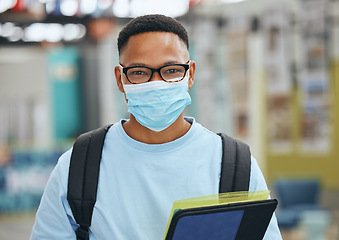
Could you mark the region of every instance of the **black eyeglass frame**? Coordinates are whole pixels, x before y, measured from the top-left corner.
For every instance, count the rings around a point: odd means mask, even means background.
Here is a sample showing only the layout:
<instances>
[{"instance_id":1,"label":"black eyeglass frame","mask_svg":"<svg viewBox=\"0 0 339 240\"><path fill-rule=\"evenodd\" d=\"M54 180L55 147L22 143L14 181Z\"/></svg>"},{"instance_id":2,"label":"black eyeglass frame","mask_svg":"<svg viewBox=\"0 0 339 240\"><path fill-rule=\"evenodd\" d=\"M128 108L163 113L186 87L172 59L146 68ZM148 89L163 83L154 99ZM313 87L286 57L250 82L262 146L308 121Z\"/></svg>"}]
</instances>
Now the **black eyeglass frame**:
<instances>
[{"instance_id":1,"label":"black eyeglass frame","mask_svg":"<svg viewBox=\"0 0 339 240\"><path fill-rule=\"evenodd\" d=\"M130 69L144 67L142 68L146 68L150 70L151 70L151 74L149 80L141 83L145 83L148 82L152 79L154 72L158 72L163 81L171 83L172 82L178 82L184 79L189 68L189 65L190 61L189 61L185 64L173 64L165 65L159 68L152 68L145 66L139 66L123 67L120 63L120 65L122 68L123 72L125 75L128 81L133 84L141 84L139 83L131 82L128 77L127 75L127 71ZM169 81L165 80L161 74L160 70L166 67L170 67L168 66L180 66L184 67L185 71L184 75L183 76L180 80L174 81Z\"/></svg>"}]
</instances>

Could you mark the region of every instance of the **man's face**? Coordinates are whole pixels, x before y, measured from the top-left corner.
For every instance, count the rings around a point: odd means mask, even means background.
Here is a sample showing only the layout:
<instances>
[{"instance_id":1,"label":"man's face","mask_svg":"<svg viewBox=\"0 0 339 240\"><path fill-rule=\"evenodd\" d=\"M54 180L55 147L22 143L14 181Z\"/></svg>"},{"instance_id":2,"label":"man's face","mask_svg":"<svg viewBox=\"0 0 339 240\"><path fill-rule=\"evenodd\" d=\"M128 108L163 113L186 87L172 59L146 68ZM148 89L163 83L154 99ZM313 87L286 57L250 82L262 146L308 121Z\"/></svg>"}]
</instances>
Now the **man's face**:
<instances>
[{"instance_id":1,"label":"man's face","mask_svg":"<svg viewBox=\"0 0 339 240\"><path fill-rule=\"evenodd\" d=\"M185 64L190 60L188 51L186 46L184 43L176 34L167 32L146 32L148 33L143 33L132 36L128 41L126 46L122 50L119 57L119 62L123 67L138 66L145 66L153 68L158 68L170 64ZM124 92L121 80L125 84L130 84L119 67L115 67L115 74L120 91ZM191 61L189 72L190 77L189 80L189 88L193 85L195 68L195 63ZM154 73L151 81L160 80L161 78L158 73Z\"/></svg>"}]
</instances>

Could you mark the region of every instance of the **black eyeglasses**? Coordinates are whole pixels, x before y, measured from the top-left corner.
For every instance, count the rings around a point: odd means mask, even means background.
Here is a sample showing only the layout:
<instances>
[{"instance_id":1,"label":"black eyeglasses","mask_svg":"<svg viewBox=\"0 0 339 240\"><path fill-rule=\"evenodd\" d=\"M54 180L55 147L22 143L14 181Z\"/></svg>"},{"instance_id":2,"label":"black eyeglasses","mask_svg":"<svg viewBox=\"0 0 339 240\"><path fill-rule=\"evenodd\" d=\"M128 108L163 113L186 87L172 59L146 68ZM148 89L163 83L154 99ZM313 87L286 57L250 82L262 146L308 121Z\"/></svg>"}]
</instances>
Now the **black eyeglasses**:
<instances>
[{"instance_id":1,"label":"black eyeglasses","mask_svg":"<svg viewBox=\"0 0 339 240\"><path fill-rule=\"evenodd\" d=\"M176 64L166 65L156 69L144 66L140 66L124 67L120 65L122 68L123 72L126 76L127 80L131 83L134 84L144 83L150 81L152 77L154 72L158 72L161 78L166 82L177 82L181 81L185 77L186 73L189 68L189 61L188 60L187 64Z\"/></svg>"}]
</instances>

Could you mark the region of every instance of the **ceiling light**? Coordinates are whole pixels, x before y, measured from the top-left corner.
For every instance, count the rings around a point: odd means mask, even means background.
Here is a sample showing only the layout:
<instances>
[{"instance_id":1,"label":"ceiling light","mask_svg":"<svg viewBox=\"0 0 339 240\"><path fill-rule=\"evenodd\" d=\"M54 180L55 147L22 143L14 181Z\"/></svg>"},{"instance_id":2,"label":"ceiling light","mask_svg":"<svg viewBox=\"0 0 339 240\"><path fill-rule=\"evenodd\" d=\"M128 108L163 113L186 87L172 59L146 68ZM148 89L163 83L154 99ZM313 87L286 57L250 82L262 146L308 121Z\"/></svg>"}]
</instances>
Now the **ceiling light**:
<instances>
[{"instance_id":1,"label":"ceiling light","mask_svg":"<svg viewBox=\"0 0 339 240\"><path fill-rule=\"evenodd\" d=\"M222 0L222 2L229 4L233 3L237 3L247 1L245 0Z\"/></svg>"},{"instance_id":2,"label":"ceiling light","mask_svg":"<svg viewBox=\"0 0 339 240\"><path fill-rule=\"evenodd\" d=\"M79 29L79 33L77 37L76 38L76 39L80 39L84 37L85 37L87 31L85 26L82 24L77 24L77 25Z\"/></svg>"},{"instance_id":3,"label":"ceiling light","mask_svg":"<svg viewBox=\"0 0 339 240\"><path fill-rule=\"evenodd\" d=\"M115 0L113 6L113 12L115 16L120 17L135 17L140 16L146 14L161 14L173 17L177 17L183 15L187 13L189 9L189 0L161 0L163 1L155 0L131 0L133 1L125 0Z\"/></svg>"},{"instance_id":4,"label":"ceiling light","mask_svg":"<svg viewBox=\"0 0 339 240\"><path fill-rule=\"evenodd\" d=\"M73 16L77 13L79 6L77 1L75 0L63 0L60 5L60 10L62 15L67 16Z\"/></svg>"},{"instance_id":5,"label":"ceiling light","mask_svg":"<svg viewBox=\"0 0 339 240\"><path fill-rule=\"evenodd\" d=\"M24 32L22 28L21 27L17 27L17 26L13 28L13 32L12 33L8 38L8 40L12 42L16 42L22 39L24 35Z\"/></svg>"},{"instance_id":6,"label":"ceiling light","mask_svg":"<svg viewBox=\"0 0 339 240\"><path fill-rule=\"evenodd\" d=\"M47 24L45 34L45 40L48 42L58 42L62 40L63 38L64 33L64 29L62 25L57 23L50 23L52 24Z\"/></svg>"},{"instance_id":7,"label":"ceiling light","mask_svg":"<svg viewBox=\"0 0 339 240\"><path fill-rule=\"evenodd\" d=\"M65 25L64 26L64 30L63 39L66 41L74 41L72 40L76 39L80 32L80 30L78 26L79 25L73 24L67 24Z\"/></svg>"},{"instance_id":8,"label":"ceiling light","mask_svg":"<svg viewBox=\"0 0 339 240\"><path fill-rule=\"evenodd\" d=\"M80 11L81 13L86 15L89 14L93 13L96 9L97 5L97 0L82 0L80 4Z\"/></svg>"},{"instance_id":9,"label":"ceiling light","mask_svg":"<svg viewBox=\"0 0 339 240\"><path fill-rule=\"evenodd\" d=\"M0 0L0 13L4 12L11 8L15 6L17 2L17 0Z\"/></svg>"},{"instance_id":10,"label":"ceiling light","mask_svg":"<svg viewBox=\"0 0 339 240\"><path fill-rule=\"evenodd\" d=\"M2 36L4 37L8 37L12 35L15 25L15 24L11 22L7 22L3 24L2 27Z\"/></svg>"},{"instance_id":11,"label":"ceiling light","mask_svg":"<svg viewBox=\"0 0 339 240\"><path fill-rule=\"evenodd\" d=\"M24 40L30 42L30 41L35 42L39 42L43 41L45 37L44 35L46 28L45 30L45 25L41 23L34 23L29 26L25 28L24 33Z\"/></svg>"}]
</instances>

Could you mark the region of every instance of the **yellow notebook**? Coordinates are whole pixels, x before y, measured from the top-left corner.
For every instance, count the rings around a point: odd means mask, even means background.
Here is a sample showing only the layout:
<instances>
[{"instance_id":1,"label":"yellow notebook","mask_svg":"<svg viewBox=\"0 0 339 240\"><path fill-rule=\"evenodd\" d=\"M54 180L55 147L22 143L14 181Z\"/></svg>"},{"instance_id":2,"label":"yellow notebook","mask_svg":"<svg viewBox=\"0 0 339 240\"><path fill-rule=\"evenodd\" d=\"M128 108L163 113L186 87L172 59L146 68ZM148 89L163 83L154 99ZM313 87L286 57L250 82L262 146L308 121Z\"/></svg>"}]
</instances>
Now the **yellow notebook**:
<instances>
[{"instance_id":1,"label":"yellow notebook","mask_svg":"<svg viewBox=\"0 0 339 240\"><path fill-rule=\"evenodd\" d=\"M264 200L268 199L270 192L269 190L265 190L261 191L254 191L250 192L246 191L240 192L234 192L211 195L185 199L173 202L173 205L167 226L164 237L164 240L166 238L173 216L178 210L185 209L203 207L211 206L215 206L233 203L247 202Z\"/></svg>"}]
</instances>

